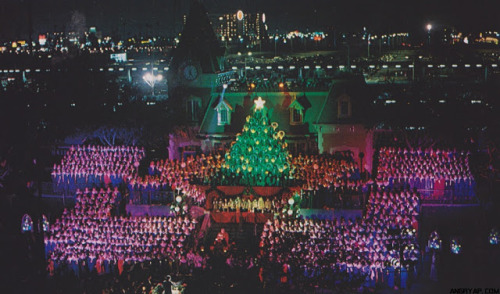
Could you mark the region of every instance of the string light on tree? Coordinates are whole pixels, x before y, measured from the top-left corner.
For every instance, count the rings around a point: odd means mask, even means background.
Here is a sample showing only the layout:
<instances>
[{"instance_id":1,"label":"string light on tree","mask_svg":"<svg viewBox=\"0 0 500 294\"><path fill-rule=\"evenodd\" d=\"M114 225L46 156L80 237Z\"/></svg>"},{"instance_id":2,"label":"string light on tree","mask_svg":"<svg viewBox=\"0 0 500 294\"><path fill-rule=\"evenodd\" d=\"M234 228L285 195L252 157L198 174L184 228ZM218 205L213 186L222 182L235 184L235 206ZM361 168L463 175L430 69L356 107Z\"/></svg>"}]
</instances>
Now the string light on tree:
<instances>
[{"instance_id":1,"label":"string light on tree","mask_svg":"<svg viewBox=\"0 0 500 294\"><path fill-rule=\"evenodd\" d=\"M285 133L277 129L278 123L270 123L266 107L264 106L266 101L259 97L255 101L253 115L247 117L241 133L237 134L235 141L231 145L231 149L226 153L224 162L222 165L222 179L225 184L234 185L263 186L281 186L285 185L287 180L293 175L293 168L291 164L291 156L288 152L286 142L284 142Z\"/></svg>"}]
</instances>

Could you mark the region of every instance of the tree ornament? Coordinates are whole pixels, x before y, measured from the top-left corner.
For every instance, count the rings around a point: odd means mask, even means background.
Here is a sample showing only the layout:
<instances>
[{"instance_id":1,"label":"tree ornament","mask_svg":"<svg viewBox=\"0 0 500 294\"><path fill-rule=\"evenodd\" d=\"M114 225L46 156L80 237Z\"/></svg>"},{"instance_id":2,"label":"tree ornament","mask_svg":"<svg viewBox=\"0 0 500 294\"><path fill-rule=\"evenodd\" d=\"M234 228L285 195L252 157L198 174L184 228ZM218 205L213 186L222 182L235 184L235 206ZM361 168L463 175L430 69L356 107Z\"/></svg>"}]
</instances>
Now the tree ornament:
<instances>
[{"instance_id":1,"label":"tree ornament","mask_svg":"<svg viewBox=\"0 0 500 294\"><path fill-rule=\"evenodd\" d=\"M222 166L223 179L236 179L230 184L241 185L283 185L291 175L290 164L291 166L291 158L287 150L287 143L282 141L286 133L277 130L278 124L274 121L271 125L267 116L267 109L262 101L257 104L258 100L265 101L260 98L255 101L256 103L253 115L247 117L242 133L237 135L236 139L233 142Z\"/></svg>"}]
</instances>

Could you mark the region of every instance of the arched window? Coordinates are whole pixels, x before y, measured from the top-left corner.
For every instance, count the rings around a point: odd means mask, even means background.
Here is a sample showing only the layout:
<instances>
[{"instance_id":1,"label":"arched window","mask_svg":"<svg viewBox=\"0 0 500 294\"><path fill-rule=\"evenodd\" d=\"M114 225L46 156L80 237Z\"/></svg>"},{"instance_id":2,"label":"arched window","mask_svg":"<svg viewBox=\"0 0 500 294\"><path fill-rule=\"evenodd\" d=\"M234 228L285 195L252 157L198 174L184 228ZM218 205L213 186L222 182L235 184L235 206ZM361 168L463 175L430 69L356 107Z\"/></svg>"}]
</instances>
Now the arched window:
<instances>
[{"instance_id":1,"label":"arched window","mask_svg":"<svg viewBox=\"0 0 500 294\"><path fill-rule=\"evenodd\" d=\"M351 103L351 97L346 94L342 94L338 99L338 118L350 118L352 114Z\"/></svg>"}]
</instances>

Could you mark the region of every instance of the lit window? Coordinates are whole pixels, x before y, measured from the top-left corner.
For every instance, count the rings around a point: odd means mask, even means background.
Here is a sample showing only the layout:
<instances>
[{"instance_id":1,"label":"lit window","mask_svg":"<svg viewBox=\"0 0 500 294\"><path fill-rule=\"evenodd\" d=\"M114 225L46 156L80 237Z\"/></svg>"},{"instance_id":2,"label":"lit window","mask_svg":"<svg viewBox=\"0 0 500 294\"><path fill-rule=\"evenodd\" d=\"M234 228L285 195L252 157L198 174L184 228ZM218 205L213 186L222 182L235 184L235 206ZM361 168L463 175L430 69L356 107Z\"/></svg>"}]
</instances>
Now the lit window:
<instances>
[{"instance_id":1,"label":"lit window","mask_svg":"<svg viewBox=\"0 0 500 294\"><path fill-rule=\"evenodd\" d=\"M234 109L224 100L223 100L214 108L217 112L217 125L222 126L230 124L231 118L231 113Z\"/></svg>"},{"instance_id":2,"label":"lit window","mask_svg":"<svg viewBox=\"0 0 500 294\"><path fill-rule=\"evenodd\" d=\"M228 124L228 117L227 110L225 109L220 109L218 112L218 124L220 125L224 125Z\"/></svg>"}]
</instances>

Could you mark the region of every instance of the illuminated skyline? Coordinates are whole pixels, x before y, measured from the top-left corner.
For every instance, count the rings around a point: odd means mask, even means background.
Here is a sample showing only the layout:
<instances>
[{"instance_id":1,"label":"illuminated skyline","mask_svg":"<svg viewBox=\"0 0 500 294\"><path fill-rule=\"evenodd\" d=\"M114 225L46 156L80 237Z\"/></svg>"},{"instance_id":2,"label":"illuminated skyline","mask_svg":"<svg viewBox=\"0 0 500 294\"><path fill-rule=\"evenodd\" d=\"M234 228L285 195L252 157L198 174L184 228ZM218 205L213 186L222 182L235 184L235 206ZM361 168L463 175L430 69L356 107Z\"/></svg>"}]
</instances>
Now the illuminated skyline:
<instances>
[{"instance_id":1,"label":"illuminated skyline","mask_svg":"<svg viewBox=\"0 0 500 294\"><path fill-rule=\"evenodd\" d=\"M400 0L370 1L355 0L350 1L312 0L267 1L261 0L249 1L205 0L204 3L209 13L234 13L239 9L252 13L257 11L266 13L270 30L310 29L311 30L335 27L341 30L358 30L365 26L373 30L415 30L423 28L430 21L437 25L455 26L462 30L497 29L500 24L496 17L494 1L481 0L465 3L448 0L436 1L425 0L421 1L404 1ZM5 0L0 2L0 38L11 37L21 37L29 32L28 7L31 1L33 14L32 19L34 33L59 30L66 30L71 27L83 25L87 27L95 26L107 33L115 32L127 35L142 33L167 35L180 30L182 26L182 17L187 11L189 1L173 0L151 0L147 1L129 0L109 0L105 1L85 0L48 0L44 1L24 0Z\"/></svg>"}]
</instances>

